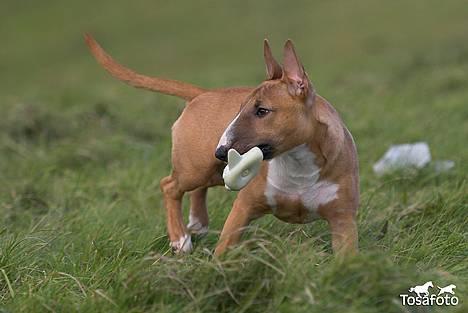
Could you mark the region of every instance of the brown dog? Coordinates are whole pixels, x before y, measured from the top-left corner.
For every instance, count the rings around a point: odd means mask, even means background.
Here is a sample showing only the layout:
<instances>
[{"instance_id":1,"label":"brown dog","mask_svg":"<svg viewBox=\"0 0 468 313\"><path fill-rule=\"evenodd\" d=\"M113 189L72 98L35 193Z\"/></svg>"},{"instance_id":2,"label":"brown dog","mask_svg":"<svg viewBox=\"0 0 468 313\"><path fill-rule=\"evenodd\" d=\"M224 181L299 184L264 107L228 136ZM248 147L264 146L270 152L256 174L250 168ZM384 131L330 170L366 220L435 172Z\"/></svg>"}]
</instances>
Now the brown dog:
<instances>
[{"instance_id":1,"label":"brown dog","mask_svg":"<svg viewBox=\"0 0 468 313\"><path fill-rule=\"evenodd\" d=\"M282 68L273 58L267 41L264 42L264 53L268 78L256 88L230 88L214 90L206 90L186 83L140 75L114 61L97 43L91 36L86 35L86 41L92 53L100 64L113 76L133 86L180 97L188 101L187 106L172 128L172 174L162 179L160 184L167 211L167 226L171 244L175 251L189 252L192 248L190 233L197 234L206 232L208 228L208 217L206 205L207 187L223 185L222 173L229 149L234 148L241 154L258 145L265 157L260 172L238 195L222 231L215 253L219 255L228 247L238 242L243 229L253 220L269 213L273 214L280 219L292 223L307 223L317 218L325 218L331 227L332 245L335 252L353 252L357 250L356 214L359 203L359 188L358 165L356 149L351 135L332 106L317 94L295 52L292 42L288 40L284 48L284 60ZM181 205L183 194L190 191L190 220L188 226L184 224Z\"/></svg>"}]
</instances>

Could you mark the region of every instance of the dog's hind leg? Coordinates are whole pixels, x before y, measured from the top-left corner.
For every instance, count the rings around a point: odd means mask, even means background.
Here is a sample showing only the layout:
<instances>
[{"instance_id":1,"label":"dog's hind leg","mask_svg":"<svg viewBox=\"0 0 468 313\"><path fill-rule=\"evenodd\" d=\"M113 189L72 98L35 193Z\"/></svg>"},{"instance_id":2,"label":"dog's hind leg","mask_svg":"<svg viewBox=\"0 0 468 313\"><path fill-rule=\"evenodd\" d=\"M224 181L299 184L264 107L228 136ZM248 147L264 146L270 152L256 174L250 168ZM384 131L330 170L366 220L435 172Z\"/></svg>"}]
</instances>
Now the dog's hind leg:
<instances>
[{"instance_id":1,"label":"dog's hind leg","mask_svg":"<svg viewBox=\"0 0 468 313\"><path fill-rule=\"evenodd\" d=\"M160 182L160 187L164 197L164 201L167 213L167 227L171 245L175 252L190 252L192 248L191 238L183 221L182 208L182 200L184 193L180 188L176 177L173 174L164 178Z\"/></svg>"},{"instance_id":2,"label":"dog's hind leg","mask_svg":"<svg viewBox=\"0 0 468 313\"><path fill-rule=\"evenodd\" d=\"M196 234L200 235L208 232L208 228L209 220L206 203L207 187L202 187L190 192L190 207L189 222L187 226L188 230L191 234Z\"/></svg>"}]
</instances>

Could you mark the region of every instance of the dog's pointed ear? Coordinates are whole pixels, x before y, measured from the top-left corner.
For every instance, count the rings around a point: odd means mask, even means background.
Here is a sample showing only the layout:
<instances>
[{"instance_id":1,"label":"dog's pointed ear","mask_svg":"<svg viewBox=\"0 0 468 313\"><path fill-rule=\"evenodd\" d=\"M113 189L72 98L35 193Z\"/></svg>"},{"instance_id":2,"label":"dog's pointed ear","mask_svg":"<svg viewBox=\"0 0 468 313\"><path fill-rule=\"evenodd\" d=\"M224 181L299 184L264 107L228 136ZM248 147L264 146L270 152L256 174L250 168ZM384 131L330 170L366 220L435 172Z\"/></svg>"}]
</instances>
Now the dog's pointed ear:
<instances>
[{"instance_id":1,"label":"dog's pointed ear","mask_svg":"<svg viewBox=\"0 0 468 313\"><path fill-rule=\"evenodd\" d=\"M287 40L284 47L284 51L283 74L282 79L286 82L288 86L288 90L291 95L303 98L313 98L315 92L312 84L309 79L307 74L304 69L295 51L293 44L291 40Z\"/></svg>"},{"instance_id":2,"label":"dog's pointed ear","mask_svg":"<svg viewBox=\"0 0 468 313\"><path fill-rule=\"evenodd\" d=\"M264 39L264 57L266 68L267 76L267 80L272 80L279 79L282 77L283 73L282 69L280 65L275 59L273 56L269 43L267 39Z\"/></svg>"}]
</instances>

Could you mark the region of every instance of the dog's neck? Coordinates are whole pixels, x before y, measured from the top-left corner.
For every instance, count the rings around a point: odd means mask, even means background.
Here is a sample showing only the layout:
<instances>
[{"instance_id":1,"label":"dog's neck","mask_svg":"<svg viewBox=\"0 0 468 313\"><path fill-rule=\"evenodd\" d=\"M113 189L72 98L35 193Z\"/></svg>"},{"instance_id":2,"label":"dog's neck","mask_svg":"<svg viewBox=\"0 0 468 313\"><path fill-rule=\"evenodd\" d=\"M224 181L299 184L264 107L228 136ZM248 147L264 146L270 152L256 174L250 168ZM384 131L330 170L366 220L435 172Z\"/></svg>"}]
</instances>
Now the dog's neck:
<instances>
[{"instance_id":1,"label":"dog's neck","mask_svg":"<svg viewBox=\"0 0 468 313\"><path fill-rule=\"evenodd\" d=\"M306 193L312 189L319 182L321 168L323 161L321 156L314 153L318 150L310 148L316 146L320 136L323 132L323 127L317 119L316 106L320 105L321 98L314 94L314 99L313 108L308 108L304 113L304 117L299 124L302 131L302 143L286 151L269 161L267 180L267 184L277 190L290 194L299 194Z\"/></svg>"},{"instance_id":2,"label":"dog's neck","mask_svg":"<svg viewBox=\"0 0 468 313\"><path fill-rule=\"evenodd\" d=\"M267 179L268 183L278 189L286 191L295 192L308 188L316 183L319 178L320 169L317 165L314 153L309 148L306 144L302 144L291 149L285 152L269 161L269 170Z\"/></svg>"},{"instance_id":3,"label":"dog's neck","mask_svg":"<svg viewBox=\"0 0 468 313\"><path fill-rule=\"evenodd\" d=\"M324 104L324 99L317 94L314 94L313 99L313 104L305 110L303 119L300 119L298 126L301 130L301 141L307 145L314 145L323 140L323 136L327 129L327 125L324 125L320 120L319 116L323 114L322 112L328 109ZM293 153L295 148L294 148L286 152L292 151Z\"/></svg>"}]
</instances>

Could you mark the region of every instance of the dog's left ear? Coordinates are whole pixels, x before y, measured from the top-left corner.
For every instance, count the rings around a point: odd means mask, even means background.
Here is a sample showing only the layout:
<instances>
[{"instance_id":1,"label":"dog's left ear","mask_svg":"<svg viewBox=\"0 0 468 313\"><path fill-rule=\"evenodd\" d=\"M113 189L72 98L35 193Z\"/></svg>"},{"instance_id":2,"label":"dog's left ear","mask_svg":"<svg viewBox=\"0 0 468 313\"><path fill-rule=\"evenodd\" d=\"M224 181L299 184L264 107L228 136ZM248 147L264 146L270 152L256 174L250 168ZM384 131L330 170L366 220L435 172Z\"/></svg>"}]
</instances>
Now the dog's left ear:
<instances>
[{"instance_id":1,"label":"dog's left ear","mask_svg":"<svg viewBox=\"0 0 468 313\"><path fill-rule=\"evenodd\" d=\"M307 74L304 69L295 51L293 44L291 40L287 40L285 44L284 51L283 73L282 80L287 83L289 93L293 96L299 97L304 99L308 102L310 102L306 100L313 100L315 93L314 87L310 81Z\"/></svg>"},{"instance_id":2,"label":"dog's left ear","mask_svg":"<svg viewBox=\"0 0 468 313\"><path fill-rule=\"evenodd\" d=\"M264 39L264 57L266 68L267 76L267 80L272 80L279 79L281 78L283 73L282 69L280 65L275 59L273 56L269 43L267 39Z\"/></svg>"}]
</instances>

